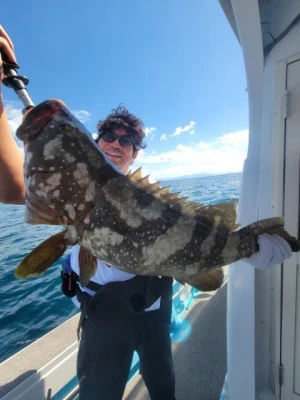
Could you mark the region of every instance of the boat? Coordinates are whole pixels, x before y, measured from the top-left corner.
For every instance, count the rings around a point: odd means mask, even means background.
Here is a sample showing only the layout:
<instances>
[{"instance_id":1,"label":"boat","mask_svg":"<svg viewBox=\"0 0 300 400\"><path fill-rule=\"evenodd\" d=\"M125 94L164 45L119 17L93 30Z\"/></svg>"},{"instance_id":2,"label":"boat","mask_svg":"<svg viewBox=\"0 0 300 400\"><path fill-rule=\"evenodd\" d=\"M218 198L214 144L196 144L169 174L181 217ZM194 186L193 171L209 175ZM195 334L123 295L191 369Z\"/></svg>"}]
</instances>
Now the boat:
<instances>
[{"instance_id":1,"label":"boat","mask_svg":"<svg viewBox=\"0 0 300 400\"><path fill-rule=\"evenodd\" d=\"M293 0L219 0L220 5L242 49L246 73L249 104L249 147L243 170L238 213L238 220L243 226L260 219L284 215L286 228L293 236L299 236L299 207L300 139L299 135L300 117L300 1ZM300 400L300 283L299 254L294 254L282 264L265 271L256 269L242 261L232 264L229 268L228 280L225 284L227 289L227 361L220 392L219 400ZM77 346L76 335L77 315L0 365L0 377L5 370L6 383L2 384L2 400L50 399L63 400L76 398L78 392L75 371ZM189 304L180 311L173 313L173 322L177 319L177 330L187 337L196 325L196 320L189 326L185 319L185 312L197 303L196 294L190 292L184 296L189 299ZM203 383L205 379L215 386L213 373L204 377L195 375L194 387ZM197 399L193 386L189 381L185 381L186 399ZM180 296L186 289L176 287L173 296ZM133 362L131 379L137 374L138 364ZM20 370L19 359L29 364ZM199 348L191 350L203 355L200 342ZM225 287L224 285L209 302L213 301ZM210 341L211 350L217 343ZM223 331L218 338L225 338Z\"/></svg>"},{"instance_id":2,"label":"boat","mask_svg":"<svg viewBox=\"0 0 300 400\"><path fill-rule=\"evenodd\" d=\"M78 399L79 388L76 373L76 363L78 347L78 341L76 332L79 320L79 313L20 351L0 364L0 399L5 400L65 400ZM172 314L170 330L170 335L173 342L183 342L190 334L192 329L190 323L184 318L184 314L199 295L199 291L187 285L183 285L178 282L173 282L173 295ZM128 380L126 398L136 381L139 369L139 359L135 351Z\"/></svg>"},{"instance_id":3,"label":"boat","mask_svg":"<svg viewBox=\"0 0 300 400\"><path fill-rule=\"evenodd\" d=\"M220 0L220 4L242 48L246 73L249 108L249 148L243 171L238 214L239 222L243 225L255 220L276 216L284 216L286 229L294 236L299 237L299 169L300 139L299 135L300 113L300 2L279 0ZM232 400L269 399L294 400L300 399L300 275L298 253L294 253L290 259L266 272L247 267L241 260L230 267L228 286L227 325L227 373L225 398Z\"/></svg>"}]
</instances>

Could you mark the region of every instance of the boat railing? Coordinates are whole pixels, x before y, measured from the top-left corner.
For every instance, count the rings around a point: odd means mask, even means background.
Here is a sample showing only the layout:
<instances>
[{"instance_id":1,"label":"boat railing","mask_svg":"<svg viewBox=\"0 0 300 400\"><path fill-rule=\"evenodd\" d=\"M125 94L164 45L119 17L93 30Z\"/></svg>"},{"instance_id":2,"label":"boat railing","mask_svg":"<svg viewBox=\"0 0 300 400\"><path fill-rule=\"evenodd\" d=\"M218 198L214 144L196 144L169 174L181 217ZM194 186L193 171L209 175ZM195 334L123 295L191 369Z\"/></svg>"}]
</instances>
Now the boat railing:
<instances>
[{"instance_id":1,"label":"boat railing","mask_svg":"<svg viewBox=\"0 0 300 400\"><path fill-rule=\"evenodd\" d=\"M39 400L42 398L49 400L72 400L78 398L78 381L76 375L76 362L78 347L78 343L74 342L41 368L31 374L13 387L0 398L3 400ZM183 313L191 304L198 291L190 286L174 282L173 287L173 294L172 315L170 331L170 336L173 341L180 341L185 339L189 334L191 330L190 324L183 317ZM139 361L137 353L134 353L128 383L133 379L138 372L139 368Z\"/></svg>"}]
</instances>

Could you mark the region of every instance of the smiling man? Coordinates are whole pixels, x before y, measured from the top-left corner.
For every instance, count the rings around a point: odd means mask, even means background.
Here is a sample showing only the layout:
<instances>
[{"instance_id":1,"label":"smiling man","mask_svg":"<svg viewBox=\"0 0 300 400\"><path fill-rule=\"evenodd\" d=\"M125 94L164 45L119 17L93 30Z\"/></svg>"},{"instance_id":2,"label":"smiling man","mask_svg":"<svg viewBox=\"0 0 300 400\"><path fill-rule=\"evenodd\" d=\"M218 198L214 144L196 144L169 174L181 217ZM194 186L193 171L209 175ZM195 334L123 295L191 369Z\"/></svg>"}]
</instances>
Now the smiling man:
<instances>
[{"instance_id":1,"label":"smiling man","mask_svg":"<svg viewBox=\"0 0 300 400\"><path fill-rule=\"evenodd\" d=\"M96 141L107 156L124 174L127 174L131 165L136 158L138 154L139 149L146 147L143 141L145 134L143 130L143 125L142 121L129 112L125 107L120 106L112 112L104 121L99 121L98 126L97 126L99 135Z\"/></svg>"},{"instance_id":2,"label":"smiling man","mask_svg":"<svg viewBox=\"0 0 300 400\"><path fill-rule=\"evenodd\" d=\"M81 334L77 364L77 374L79 379L81 400L121 400L123 395L129 374L134 351L140 355L140 370L152 400L175 400L175 381L169 330L171 318L172 294L172 278L164 277L137 276L106 264L98 259L96 272L87 286L83 287L77 282L76 287L77 298L81 304ZM98 137L95 141L110 160L115 165L125 174L129 173L129 168L136 158L140 149L145 147L143 141L145 137L142 121L129 112L125 107L119 106L104 120L98 123ZM80 247L77 245L72 248L70 259L65 262L63 270L67 273L68 261L75 281L79 278L79 267ZM63 285L63 292L67 295L74 296L75 290L68 294Z\"/></svg>"}]
</instances>

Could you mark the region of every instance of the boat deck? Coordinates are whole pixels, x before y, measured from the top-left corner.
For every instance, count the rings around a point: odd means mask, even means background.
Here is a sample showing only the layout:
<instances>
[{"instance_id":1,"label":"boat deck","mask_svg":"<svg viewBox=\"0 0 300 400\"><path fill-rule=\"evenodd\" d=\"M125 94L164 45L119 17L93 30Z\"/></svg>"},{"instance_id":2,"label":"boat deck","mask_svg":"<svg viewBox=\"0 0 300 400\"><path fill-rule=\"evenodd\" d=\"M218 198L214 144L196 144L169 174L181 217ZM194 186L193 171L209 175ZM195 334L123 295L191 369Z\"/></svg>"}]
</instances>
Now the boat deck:
<instances>
[{"instance_id":1,"label":"boat deck","mask_svg":"<svg viewBox=\"0 0 300 400\"><path fill-rule=\"evenodd\" d=\"M184 341L177 343L172 342L173 350L173 356L176 379L176 396L177 400L219 400L227 369L226 360L226 314L227 292L227 284L225 284L215 293L200 293L185 314L185 318L191 323L192 329L190 336ZM150 400L149 395L141 377L138 374L128 385L125 393L124 400Z\"/></svg>"},{"instance_id":2,"label":"boat deck","mask_svg":"<svg viewBox=\"0 0 300 400\"><path fill-rule=\"evenodd\" d=\"M176 396L178 400L219 400L226 372L226 301L227 285L226 283L215 293L199 293L189 308L182 316L189 321L192 327L190 336L184 341L172 343L176 378ZM51 363L53 359L59 359L60 353L68 351L72 358L70 374L75 373L75 362L77 343L76 331L78 319L77 315L33 343L17 354L0 364L0 399L16 399L9 394L10 390L32 376L48 363L48 371L51 371ZM149 399L148 393L140 376L136 375L127 386L123 400L144 400ZM41 400L51 398L51 394L45 395L41 387L39 393L35 393L35 398Z\"/></svg>"}]
</instances>

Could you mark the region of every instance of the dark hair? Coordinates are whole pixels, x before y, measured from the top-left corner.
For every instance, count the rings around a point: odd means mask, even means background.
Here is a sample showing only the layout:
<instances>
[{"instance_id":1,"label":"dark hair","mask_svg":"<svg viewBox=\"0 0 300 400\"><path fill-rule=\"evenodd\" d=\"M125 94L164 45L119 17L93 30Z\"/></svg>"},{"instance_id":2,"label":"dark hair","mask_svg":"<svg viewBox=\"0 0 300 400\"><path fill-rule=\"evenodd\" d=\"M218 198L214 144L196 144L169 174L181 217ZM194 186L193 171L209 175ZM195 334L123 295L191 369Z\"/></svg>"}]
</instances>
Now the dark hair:
<instances>
[{"instance_id":1,"label":"dark hair","mask_svg":"<svg viewBox=\"0 0 300 400\"><path fill-rule=\"evenodd\" d=\"M134 115L130 113L125 106L120 105L115 109L113 109L111 113L107 116L105 120L99 120L97 127L99 135L101 132L106 130L111 131L117 128L121 128L125 129L128 135L134 138L136 143L135 150L142 149L146 147L146 145L143 141L146 135L143 129L143 122L138 118ZM99 137L95 140L98 141Z\"/></svg>"}]
</instances>

